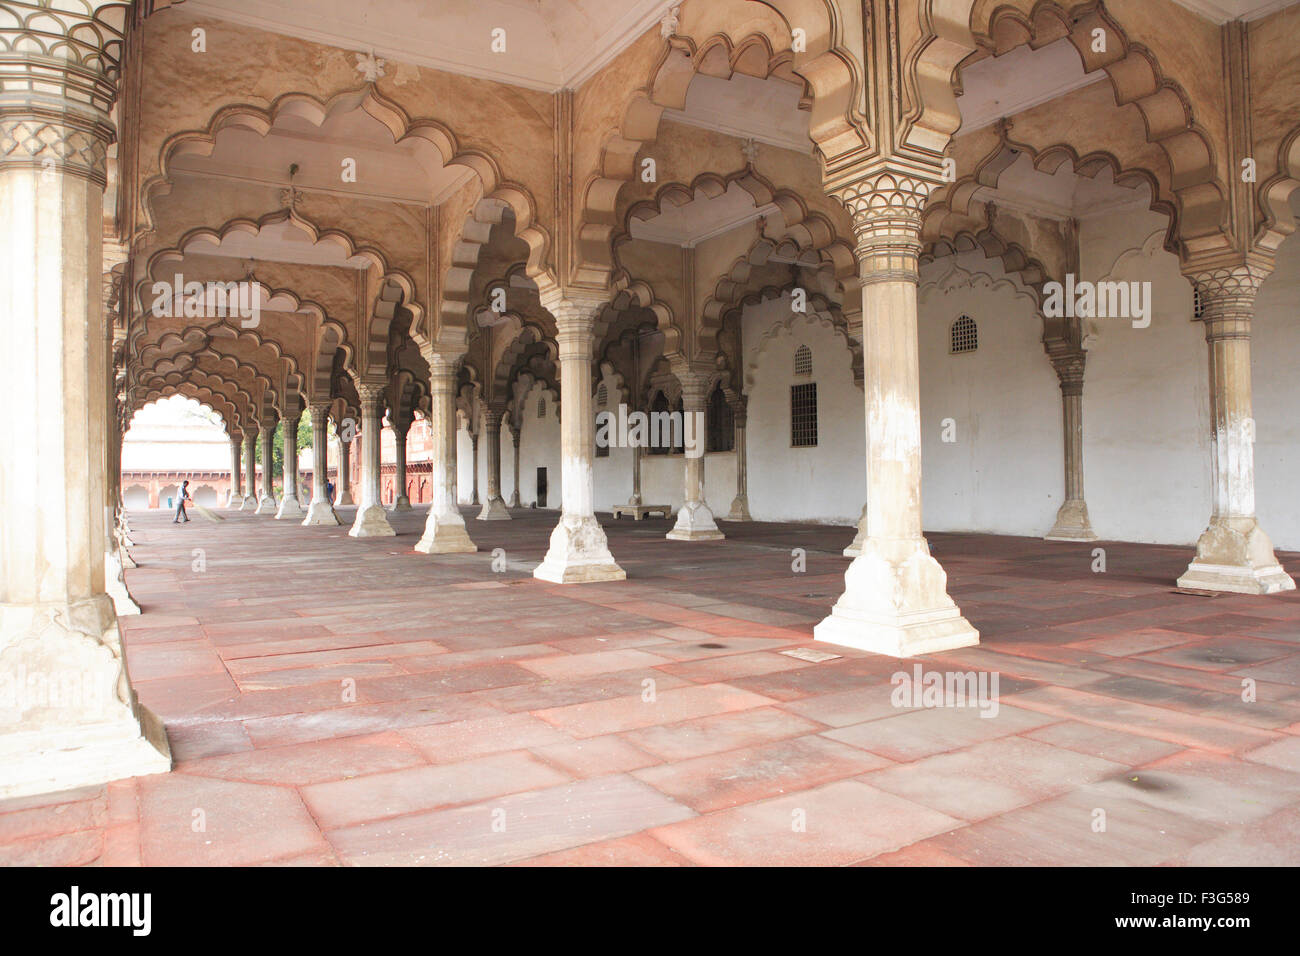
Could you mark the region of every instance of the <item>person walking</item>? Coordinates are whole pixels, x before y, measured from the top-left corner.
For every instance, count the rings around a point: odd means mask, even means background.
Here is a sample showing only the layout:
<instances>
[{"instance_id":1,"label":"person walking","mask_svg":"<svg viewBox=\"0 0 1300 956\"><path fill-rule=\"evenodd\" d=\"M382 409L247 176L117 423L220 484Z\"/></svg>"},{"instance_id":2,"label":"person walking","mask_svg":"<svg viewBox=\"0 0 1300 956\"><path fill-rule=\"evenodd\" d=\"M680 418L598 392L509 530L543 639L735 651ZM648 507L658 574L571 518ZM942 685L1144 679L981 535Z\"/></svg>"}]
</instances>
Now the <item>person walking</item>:
<instances>
[{"instance_id":1,"label":"person walking","mask_svg":"<svg viewBox=\"0 0 1300 956\"><path fill-rule=\"evenodd\" d=\"M179 494L176 514L173 523L180 523L182 518L187 524L190 520L186 512L185 501L191 500L188 491L188 480L185 480L182 485Z\"/></svg>"},{"instance_id":2,"label":"person walking","mask_svg":"<svg viewBox=\"0 0 1300 956\"><path fill-rule=\"evenodd\" d=\"M335 487L333 482L327 480L326 487L327 497L332 505L334 503L335 491Z\"/></svg>"}]
</instances>

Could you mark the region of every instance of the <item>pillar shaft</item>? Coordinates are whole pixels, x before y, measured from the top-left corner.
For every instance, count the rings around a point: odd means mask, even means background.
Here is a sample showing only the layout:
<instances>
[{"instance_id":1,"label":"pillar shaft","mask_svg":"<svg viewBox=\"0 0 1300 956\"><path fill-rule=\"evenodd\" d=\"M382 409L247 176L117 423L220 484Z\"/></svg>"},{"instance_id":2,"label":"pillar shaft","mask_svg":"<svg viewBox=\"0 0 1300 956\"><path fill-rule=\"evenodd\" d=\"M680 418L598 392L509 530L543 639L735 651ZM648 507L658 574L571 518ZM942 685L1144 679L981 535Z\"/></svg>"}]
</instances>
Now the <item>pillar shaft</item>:
<instances>
[{"instance_id":1,"label":"pillar shaft","mask_svg":"<svg viewBox=\"0 0 1300 956\"><path fill-rule=\"evenodd\" d=\"M395 482L393 512L399 512L412 510L407 490L407 450L406 446L409 429L409 422L394 423L395 465Z\"/></svg>"},{"instance_id":2,"label":"pillar shaft","mask_svg":"<svg viewBox=\"0 0 1300 956\"><path fill-rule=\"evenodd\" d=\"M277 519L301 519L305 513L299 500L299 482L297 434L301 416L301 405L285 417L282 443L283 447L283 492L281 501L276 514Z\"/></svg>"},{"instance_id":3,"label":"pillar shaft","mask_svg":"<svg viewBox=\"0 0 1300 956\"><path fill-rule=\"evenodd\" d=\"M477 517L481 520L509 520L510 516L500 492L500 468L501 464L500 443L500 434L503 411L498 408L489 408L484 411L483 422L484 435L486 443L487 497L480 513Z\"/></svg>"},{"instance_id":4,"label":"pillar shaft","mask_svg":"<svg viewBox=\"0 0 1300 956\"><path fill-rule=\"evenodd\" d=\"M241 483L242 479L242 468L241 464L242 452L242 436L230 438L231 466L231 479L229 492L226 503L228 507L237 507L242 501Z\"/></svg>"},{"instance_id":5,"label":"pillar shaft","mask_svg":"<svg viewBox=\"0 0 1300 956\"><path fill-rule=\"evenodd\" d=\"M513 450L513 480L512 493L507 506L515 509L521 507L520 494L520 447L521 429L514 426L511 431Z\"/></svg>"},{"instance_id":6,"label":"pillar shaft","mask_svg":"<svg viewBox=\"0 0 1300 956\"><path fill-rule=\"evenodd\" d=\"M685 442L684 471L684 505L678 512L675 526L665 537L675 540L719 540L725 537L717 525L714 516L705 499L704 473L705 427L709 374L701 371L684 371L677 374L682 387L683 421L682 425Z\"/></svg>"},{"instance_id":7,"label":"pillar shaft","mask_svg":"<svg viewBox=\"0 0 1300 956\"><path fill-rule=\"evenodd\" d=\"M1268 270L1255 262L1193 274L1192 279L1200 295L1208 354L1211 435L1212 509L1209 525L1198 540L1196 556L1177 584L1188 589L1266 594L1295 589L1295 582L1277 562L1270 539L1259 525L1255 512L1253 449L1256 427L1253 417L1250 343L1255 297Z\"/></svg>"},{"instance_id":8,"label":"pillar shaft","mask_svg":"<svg viewBox=\"0 0 1300 956\"><path fill-rule=\"evenodd\" d=\"M256 509L257 502L256 479L256 452L258 433L256 426L251 430L244 433L244 462L245 476L243 494L243 500L240 511L251 511Z\"/></svg>"},{"instance_id":9,"label":"pillar shaft","mask_svg":"<svg viewBox=\"0 0 1300 956\"><path fill-rule=\"evenodd\" d=\"M262 421L259 435L261 446L261 485L260 494L254 515L275 515L277 507L274 491L273 478L274 435L277 424L276 418L269 418Z\"/></svg>"},{"instance_id":10,"label":"pillar shaft","mask_svg":"<svg viewBox=\"0 0 1300 956\"><path fill-rule=\"evenodd\" d=\"M340 506L349 506L354 504L351 488L351 453L352 443L342 437L345 432L339 431L339 459L336 494L336 503Z\"/></svg>"},{"instance_id":11,"label":"pillar shaft","mask_svg":"<svg viewBox=\"0 0 1300 956\"><path fill-rule=\"evenodd\" d=\"M432 442L431 483L431 503L422 537L414 550L429 554L475 552L477 548L468 535L464 520L457 507L457 474L456 455L457 425L455 400L457 358L431 350L423 354L430 368L431 386L430 423Z\"/></svg>"},{"instance_id":12,"label":"pillar shaft","mask_svg":"<svg viewBox=\"0 0 1300 956\"><path fill-rule=\"evenodd\" d=\"M358 386L362 412L360 497L354 522L348 534L353 537L392 536L396 533L388 522L381 500L381 434L385 387L381 384L363 384Z\"/></svg>"},{"instance_id":13,"label":"pillar shaft","mask_svg":"<svg viewBox=\"0 0 1300 956\"><path fill-rule=\"evenodd\" d=\"M337 526L341 523L328 496L328 417L331 406L330 402L312 403L309 410L313 436L312 448L313 454L313 495L302 524L306 526L324 525Z\"/></svg>"},{"instance_id":14,"label":"pillar shaft","mask_svg":"<svg viewBox=\"0 0 1300 956\"><path fill-rule=\"evenodd\" d=\"M536 578L559 583L622 580L627 576L610 553L605 533L595 517L593 457L595 433L591 367L595 319L601 303L589 300L581 303L549 295L544 303L557 321L561 384L561 444L562 514L551 536L548 551L542 563L533 571Z\"/></svg>"},{"instance_id":15,"label":"pillar shaft","mask_svg":"<svg viewBox=\"0 0 1300 956\"><path fill-rule=\"evenodd\" d=\"M632 492L627 504L636 506L642 504L641 481L642 450L640 442L632 444Z\"/></svg>"},{"instance_id":16,"label":"pillar shaft","mask_svg":"<svg viewBox=\"0 0 1300 956\"><path fill-rule=\"evenodd\" d=\"M1091 526L1084 494L1083 471L1083 412L1082 401L1086 353L1081 347L1061 342L1047 342L1048 353L1059 379L1062 401L1064 487L1065 499L1058 512L1054 526L1046 536L1046 540L1097 540Z\"/></svg>"},{"instance_id":17,"label":"pillar shaft","mask_svg":"<svg viewBox=\"0 0 1300 956\"><path fill-rule=\"evenodd\" d=\"M863 548L846 571L846 589L829 616L814 628L818 640L896 656L907 656L975 644L979 637L946 592L946 572L931 555L922 531L917 289L921 210L934 183L904 171L884 168L840 185L837 192L853 217L863 295L867 502Z\"/></svg>"},{"instance_id":18,"label":"pillar shaft","mask_svg":"<svg viewBox=\"0 0 1300 956\"><path fill-rule=\"evenodd\" d=\"M0 288L0 317L6 336L0 354L0 506L0 687L8 691L0 705L0 799L102 784L125 776L168 771L171 758L160 721L138 703L128 675L113 603L106 590L105 567L109 530L104 445L110 424L107 382L110 372L102 294L104 199L115 64L126 7L99 11L94 1L81 7L61 3L27 23L10 16L0 27L4 81L0 86L0 248L5 266Z\"/></svg>"},{"instance_id":19,"label":"pillar shaft","mask_svg":"<svg viewBox=\"0 0 1300 956\"><path fill-rule=\"evenodd\" d=\"M752 521L749 511L747 495L747 448L746 443L747 413L742 404L742 409L734 414L734 445L736 460L736 482L737 490L726 519L732 521Z\"/></svg>"}]
</instances>

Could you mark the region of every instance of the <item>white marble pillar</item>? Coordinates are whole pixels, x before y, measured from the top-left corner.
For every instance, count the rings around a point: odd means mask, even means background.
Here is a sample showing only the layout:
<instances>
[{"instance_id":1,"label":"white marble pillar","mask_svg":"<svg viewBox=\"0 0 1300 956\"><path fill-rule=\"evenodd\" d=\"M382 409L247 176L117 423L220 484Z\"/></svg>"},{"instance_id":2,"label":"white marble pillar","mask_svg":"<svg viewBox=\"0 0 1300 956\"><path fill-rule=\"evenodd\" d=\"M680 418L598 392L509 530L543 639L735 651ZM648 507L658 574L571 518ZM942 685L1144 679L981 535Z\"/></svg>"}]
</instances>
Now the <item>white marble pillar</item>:
<instances>
[{"instance_id":1,"label":"white marble pillar","mask_svg":"<svg viewBox=\"0 0 1300 956\"><path fill-rule=\"evenodd\" d=\"M477 552L477 547L469 537L464 520L457 507L457 473L456 459L457 419L455 401L457 358L432 350L425 350L423 354L430 368L431 402L429 422L432 442L431 481L431 502L423 535L414 550L428 554Z\"/></svg>"},{"instance_id":2,"label":"white marble pillar","mask_svg":"<svg viewBox=\"0 0 1300 956\"><path fill-rule=\"evenodd\" d=\"M0 688L7 698L0 707L0 799L99 785L123 777L168 771L171 756L161 722L138 702L130 682L113 602L105 590L106 519L104 443L109 421L105 383L111 367L103 333L102 263L107 149L114 133L109 114L115 91L111 80L126 8L107 9L93 27L90 11L105 5L93 0L79 10L67 3L31 22L52 55L44 55L17 21L0 23L0 45L5 51L0 89L0 317L5 334L0 364L0 576Z\"/></svg>"},{"instance_id":3,"label":"white marble pillar","mask_svg":"<svg viewBox=\"0 0 1300 956\"><path fill-rule=\"evenodd\" d=\"M328 497L328 418L331 406L329 402L311 403L309 410L313 436L312 448L313 454L313 496L301 525L307 526L337 526L341 523Z\"/></svg>"},{"instance_id":4,"label":"white marble pillar","mask_svg":"<svg viewBox=\"0 0 1300 956\"><path fill-rule=\"evenodd\" d=\"M500 446L500 432L503 413L501 409L488 407L484 410L483 419L487 457L487 498L478 516L478 520L510 520L510 516L500 492L500 467L501 463Z\"/></svg>"},{"instance_id":5,"label":"white marble pillar","mask_svg":"<svg viewBox=\"0 0 1300 956\"><path fill-rule=\"evenodd\" d=\"M351 506L355 504L351 490L351 461L352 441L342 439L342 431L337 430L339 435L339 453L338 480L336 484L336 505L341 506Z\"/></svg>"},{"instance_id":6,"label":"white marble pillar","mask_svg":"<svg viewBox=\"0 0 1300 956\"><path fill-rule=\"evenodd\" d=\"M301 404L290 411L284 419L283 440L283 493L276 515L277 519L298 521L306 514L299 500L299 482L297 434L301 416Z\"/></svg>"},{"instance_id":7,"label":"white marble pillar","mask_svg":"<svg viewBox=\"0 0 1300 956\"><path fill-rule=\"evenodd\" d=\"M633 506L640 506L643 502L641 488L641 471L643 450L641 443L634 443L632 449L632 491L627 503Z\"/></svg>"},{"instance_id":8,"label":"white marble pillar","mask_svg":"<svg viewBox=\"0 0 1300 956\"><path fill-rule=\"evenodd\" d=\"M720 540L725 537L717 525L714 516L705 499L704 455L706 444L706 418L708 374L696 371L684 371L677 374L682 387L683 430L686 453L684 457L684 505L678 512L675 526L666 535L667 539L689 541ZM690 436L694 436L696 454L692 454Z\"/></svg>"},{"instance_id":9,"label":"white marble pillar","mask_svg":"<svg viewBox=\"0 0 1300 956\"><path fill-rule=\"evenodd\" d=\"M258 433L258 427L255 423L251 428L245 430L244 439L244 467L245 473L243 498L240 507L240 511L255 511L257 506L256 475L256 452Z\"/></svg>"},{"instance_id":10,"label":"white marble pillar","mask_svg":"<svg viewBox=\"0 0 1300 956\"><path fill-rule=\"evenodd\" d=\"M260 432L261 446L261 488L257 506L254 515L276 515L277 503L274 495L273 474L274 433L278 422L274 419L265 419L261 424Z\"/></svg>"},{"instance_id":11,"label":"white marble pillar","mask_svg":"<svg viewBox=\"0 0 1300 956\"><path fill-rule=\"evenodd\" d=\"M945 571L930 553L922 528L917 289L921 210L934 183L917 179L904 170L877 170L833 187L853 217L863 294L867 501L866 536L860 553L846 571L846 589L830 614L813 629L816 640L901 657L978 644L978 632L967 622L947 592Z\"/></svg>"},{"instance_id":12,"label":"white marble pillar","mask_svg":"<svg viewBox=\"0 0 1300 956\"><path fill-rule=\"evenodd\" d=\"M557 324L561 382L561 442L562 514L550 538L548 553L534 572L536 578L559 583L623 580L627 576L610 553L606 536L595 516L593 459L595 430L591 367L594 344L594 324L601 302L589 296L583 302L547 295L542 304L555 316Z\"/></svg>"},{"instance_id":13,"label":"white marble pillar","mask_svg":"<svg viewBox=\"0 0 1300 956\"><path fill-rule=\"evenodd\" d=\"M1044 539L1055 541L1095 541L1097 537L1091 526L1084 493L1083 476L1083 445L1082 398L1086 353L1084 349L1052 344L1047 351L1058 376L1062 398L1063 443L1064 451L1064 487L1065 499L1058 511L1054 525Z\"/></svg>"},{"instance_id":14,"label":"white marble pillar","mask_svg":"<svg viewBox=\"0 0 1300 956\"><path fill-rule=\"evenodd\" d=\"M226 502L227 508L238 508L242 503L243 497L241 489L242 477L241 455L243 438L241 433L238 437L232 436L230 440L231 466L231 476L230 487Z\"/></svg>"},{"instance_id":15,"label":"white marble pillar","mask_svg":"<svg viewBox=\"0 0 1300 956\"><path fill-rule=\"evenodd\" d=\"M521 508L520 493L520 447L521 429L517 426L512 426L510 430L513 448L513 480L512 493L508 502L508 508Z\"/></svg>"},{"instance_id":16,"label":"white marble pillar","mask_svg":"<svg viewBox=\"0 0 1300 956\"><path fill-rule=\"evenodd\" d=\"M406 491L407 485L407 452L406 445L409 432L410 422L406 420L393 422L393 431L395 444L395 494L392 512L396 513L413 510Z\"/></svg>"},{"instance_id":17,"label":"white marble pillar","mask_svg":"<svg viewBox=\"0 0 1300 956\"><path fill-rule=\"evenodd\" d=\"M728 514L724 517L729 521L752 521L748 507L747 488L747 450L746 441L747 409L743 403L739 409L734 410L734 446L736 458L737 489Z\"/></svg>"},{"instance_id":18,"label":"white marble pillar","mask_svg":"<svg viewBox=\"0 0 1300 956\"><path fill-rule=\"evenodd\" d=\"M1253 451L1255 439L1251 369L1251 326L1256 295L1272 263L1252 262L1194 273L1190 276L1200 294L1209 359L1212 491L1212 513L1209 524L1198 540L1195 558L1177 582L1181 588L1263 595L1296 589L1294 581L1277 562L1270 539L1256 520Z\"/></svg>"},{"instance_id":19,"label":"white marble pillar","mask_svg":"<svg viewBox=\"0 0 1300 956\"><path fill-rule=\"evenodd\" d=\"M470 430L472 471L472 493L470 504L475 507L480 505L479 484L479 433Z\"/></svg>"},{"instance_id":20,"label":"white marble pillar","mask_svg":"<svg viewBox=\"0 0 1300 956\"><path fill-rule=\"evenodd\" d=\"M357 388L361 403L361 467L360 496L354 522L348 533L351 537L393 536L395 532L387 521L386 512L381 501L381 434L385 389L382 384L361 384Z\"/></svg>"}]
</instances>

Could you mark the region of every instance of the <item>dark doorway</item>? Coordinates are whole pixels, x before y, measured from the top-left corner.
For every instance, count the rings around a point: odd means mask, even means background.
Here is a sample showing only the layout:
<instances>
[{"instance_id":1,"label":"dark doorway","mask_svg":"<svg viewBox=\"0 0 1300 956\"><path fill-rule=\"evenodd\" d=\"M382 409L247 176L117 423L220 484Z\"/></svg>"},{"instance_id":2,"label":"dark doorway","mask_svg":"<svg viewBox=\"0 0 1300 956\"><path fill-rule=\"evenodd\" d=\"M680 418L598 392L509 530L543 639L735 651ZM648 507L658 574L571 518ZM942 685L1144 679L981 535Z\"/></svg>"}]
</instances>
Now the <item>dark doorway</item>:
<instances>
[{"instance_id":1,"label":"dark doorway","mask_svg":"<svg viewBox=\"0 0 1300 956\"><path fill-rule=\"evenodd\" d=\"M543 508L547 506L547 468L538 466L536 479L537 495L537 508Z\"/></svg>"}]
</instances>

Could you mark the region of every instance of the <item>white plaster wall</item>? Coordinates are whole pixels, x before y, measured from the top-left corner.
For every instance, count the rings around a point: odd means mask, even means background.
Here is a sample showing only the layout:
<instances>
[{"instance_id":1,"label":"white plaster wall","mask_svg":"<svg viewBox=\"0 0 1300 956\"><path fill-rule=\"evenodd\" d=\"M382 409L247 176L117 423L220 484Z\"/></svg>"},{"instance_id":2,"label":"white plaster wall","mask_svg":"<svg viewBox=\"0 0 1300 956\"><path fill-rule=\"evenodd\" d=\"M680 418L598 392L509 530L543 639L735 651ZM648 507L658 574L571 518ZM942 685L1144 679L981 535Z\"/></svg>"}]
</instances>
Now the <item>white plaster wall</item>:
<instances>
[{"instance_id":1,"label":"white plaster wall","mask_svg":"<svg viewBox=\"0 0 1300 956\"><path fill-rule=\"evenodd\" d=\"M539 466L547 468L548 487L547 496L547 507L552 510L560 510L562 486L560 450L561 445L558 403L550 391L546 392L546 415L544 419L538 419L536 407L538 398L546 388L539 383L528 393L523 406L520 452L520 497L522 506L529 507L537 500L536 470Z\"/></svg>"},{"instance_id":2,"label":"white plaster wall","mask_svg":"<svg viewBox=\"0 0 1300 956\"><path fill-rule=\"evenodd\" d=\"M923 269L919 305L919 347L923 478L922 499L924 528L937 531L978 531L1040 536L1050 530L1063 497L1063 445L1059 383L1042 347L1042 326L1032 297L1005 274L1000 262L976 254L942 258ZM974 352L950 354L951 323L963 313L977 323L978 347ZM952 419L951 442L943 441L945 419Z\"/></svg>"},{"instance_id":3,"label":"white plaster wall","mask_svg":"<svg viewBox=\"0 0 1300 956\"><path fill-rule=\"evenodd\" d=\"M1089 339L1083 403L1085 493L1094 530L1103 539L1193 545L1210 516L1208 377L1203 327L1192 320L1192 289L1180 272L1177 258L1162 248L1166 217L1147 211L1131 211L1083 220L1080 230L1082 278L1094 281L1151 281L1152 319L1149 328L1135 328L1124 319L1096 319Z\"/></svg>"},{"instance_id":4,"label":"white plaster wall","mask_svg":"<svg viewBox=\"0 0 1300 956\"><path fill-rule=\"evenodd\" d=\"M1274 273L1266 279L1258 295L1253 330L1253 390L1256 437L1255 456L1257 513L1262 526L1278 548L1300 552L1300 417L1295 410L1300 393L1300 377L1295 369L1300 350L1300 235L1292 235L1279 249Z\"/></svg>"},{"instance_id":5,"label":"white plaster wall","mask_svg":"<svg viewBox=\"0 0 1300 956\"><path fill-rule=\"evenodd\" d=\"M857 522L865 497L865 410L863 394L853 382L850 352L843 337L822 320L792 313L788 296L745 307L742 317L748 408L748 493L751 516L757 520L792 520L852 525ZM796 449L790 445L790 386L805 381L818 383L818 446ZM734 470L724 486L710 478L710 463L705 465L709 502L716 512L725 513L734 494ZM793 355L800 344L807 344L813 355L812 379L794 377Z\"/></svg>"}]
</instances>

